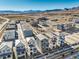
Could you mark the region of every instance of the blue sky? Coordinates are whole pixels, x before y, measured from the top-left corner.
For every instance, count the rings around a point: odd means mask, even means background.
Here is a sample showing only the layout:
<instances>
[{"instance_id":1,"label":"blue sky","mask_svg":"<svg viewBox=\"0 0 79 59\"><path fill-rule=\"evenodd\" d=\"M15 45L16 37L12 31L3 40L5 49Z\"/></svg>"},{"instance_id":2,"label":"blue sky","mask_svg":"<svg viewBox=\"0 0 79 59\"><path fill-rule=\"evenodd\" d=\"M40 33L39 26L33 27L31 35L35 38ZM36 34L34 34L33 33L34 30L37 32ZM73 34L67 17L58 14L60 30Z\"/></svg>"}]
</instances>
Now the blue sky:
<instances>
[{"instance_id":1,"label":"blue sky","mask_svg":"<svg viewBox=\"0 0 79 59\"><path fill-rule=\"evenodd\" d=\"M79 6L79 0L0 0L0 10L45 10L49 9L47 10L54 9L58 9L63 8L61 9L65 8L69 8L72 7Z\"/></svg>"}]
</instances>

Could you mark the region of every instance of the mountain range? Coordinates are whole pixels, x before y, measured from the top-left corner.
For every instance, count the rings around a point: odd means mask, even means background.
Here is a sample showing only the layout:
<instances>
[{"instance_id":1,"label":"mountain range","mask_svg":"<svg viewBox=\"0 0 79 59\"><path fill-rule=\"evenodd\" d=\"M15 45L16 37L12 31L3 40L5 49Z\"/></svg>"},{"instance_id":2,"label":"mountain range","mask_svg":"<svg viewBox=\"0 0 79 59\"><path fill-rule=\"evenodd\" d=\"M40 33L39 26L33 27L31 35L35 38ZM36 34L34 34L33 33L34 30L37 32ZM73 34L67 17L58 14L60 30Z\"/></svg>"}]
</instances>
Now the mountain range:
<instances>
[{"instance_id":1,"label":"mountain range","mask_svg":"<svg viewBox=\"0 0 79 59\"><path fill-rule=\"evenodd\" d=\"M0 10L0 14L25 14L32 13L45 12L52 12L57 11L55 12L60 11L68 11L75 10L79 10L79 6L75 7L69 8L60 9L56 9L48 10L40 11L42 10L33 10L23 11L19 11L7 10Z\"/></svg>"}]
</instances>

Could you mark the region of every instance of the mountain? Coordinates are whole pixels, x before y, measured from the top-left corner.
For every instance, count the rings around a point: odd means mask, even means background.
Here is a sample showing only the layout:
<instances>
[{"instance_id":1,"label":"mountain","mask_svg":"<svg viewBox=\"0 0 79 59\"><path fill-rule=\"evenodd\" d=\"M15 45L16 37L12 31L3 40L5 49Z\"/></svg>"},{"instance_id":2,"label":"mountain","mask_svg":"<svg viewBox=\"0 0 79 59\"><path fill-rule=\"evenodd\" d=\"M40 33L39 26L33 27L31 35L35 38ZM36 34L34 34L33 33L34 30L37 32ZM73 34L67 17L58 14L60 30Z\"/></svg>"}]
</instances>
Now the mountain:
<instances>
[{"instance_id":1,"label":"mountain","mask_svg":"<svg viewBox=\"0 0 79 59\"><path fill-rule=\"evenodd\" d=\"M63 11L63 9L54 9L52 10L46 10L43 12L47 12L58 11Z\"/></svg>"},{"instance_id":2,"label":"mountain","mask_svg":"<svg viewBox=\"0 0 79 59\"><path fill-rule=\"evenodd\" d=\"M71 10L69 11L74 10L79 10L79 6L75 7L69 8L60 9L56 9L48 10L40 11L42 10L33 10L23 11L19 11L7 10L2 10L1 9L0 14L24 14L33 13L46 12L52 12L56 11L54 12L63 11L67 11Z\"/></svg>"},{"instance_id":3,"label":"mountain","mask_svg":"<svg viewBox=\"0 0 79 59\"><path fill-rule=\"evenodd\" d=\"M75 7L69 8L64 8L64 10L79 10L79 6Z\"/></svg>"},{"instance_id":4,"label":"mountain","mask_svg":"<svg viewBox=\"0 0 79 59\"><path fill-rule=\"evenodd\" d=\"M0 14L15 14L24 13L21 11L14 11L8 10L4 10L2 11L1 9Z\"/></svg>"},{"instance_id":5,"label":"mountain","mask_svg":"<svg viewBox=\"0 0 79 59\"><path fill-rule=\"evenodd\" d=\"M39 10L34 10L22 11L18 11L6 10L2 10L1 12L0 10L0 14L25 14L32 13L43 12Z\"/></svg>"}]
</instances>

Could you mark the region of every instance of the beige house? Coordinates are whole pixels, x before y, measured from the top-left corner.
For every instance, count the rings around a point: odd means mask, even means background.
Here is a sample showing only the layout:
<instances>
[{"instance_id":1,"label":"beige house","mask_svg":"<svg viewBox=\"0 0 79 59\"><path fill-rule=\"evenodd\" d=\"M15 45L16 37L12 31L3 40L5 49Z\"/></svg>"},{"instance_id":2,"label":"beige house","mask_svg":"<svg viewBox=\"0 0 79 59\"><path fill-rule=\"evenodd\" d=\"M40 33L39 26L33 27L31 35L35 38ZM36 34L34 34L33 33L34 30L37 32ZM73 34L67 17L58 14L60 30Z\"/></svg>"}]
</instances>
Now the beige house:
<instances>
[{"instance_id":1,"label":"beige house","mask_svg":"<svg viewBox=\"0 0 79 59\"><path fill-rule=\"evenodd\" d=\"M48 33L50 32L46 33L45 32L45 37L46 35L49 39L49 48L52 49L56 48L57 46L57 37L52 33Z\"/></svg>"},{"instance_id":2,"label":"beige house","mask_svg":"<svg viewBox=\"0 0 79 59\"><path fill-rule=\"evenodd\" d=\"M37 34L39 35L36 35L37 40L36 38L37 45L36 43L38 49L42 52L47 51L48 51L49 47L49 45L48 38L45 36L41 34Z\"/></svg>"}]
</instances>

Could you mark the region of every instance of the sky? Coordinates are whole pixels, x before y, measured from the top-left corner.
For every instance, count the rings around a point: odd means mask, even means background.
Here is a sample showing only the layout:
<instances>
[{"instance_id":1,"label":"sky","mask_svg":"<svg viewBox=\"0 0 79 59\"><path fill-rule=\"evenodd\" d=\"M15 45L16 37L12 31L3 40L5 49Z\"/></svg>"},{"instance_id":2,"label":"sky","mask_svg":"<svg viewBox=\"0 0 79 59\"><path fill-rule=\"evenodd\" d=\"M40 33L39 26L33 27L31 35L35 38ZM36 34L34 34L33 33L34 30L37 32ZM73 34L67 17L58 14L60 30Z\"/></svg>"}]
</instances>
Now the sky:
<instances>
[{"instance_id":1,"label":"sky","mask_svg":"<svg viewBox=\"0 0 79 59\"><path fill-rule=\"evenodd\" d=\"M69 8L79 6L79 0L0 0L0 10L23 10L21 11L30 10L45 10L58 9Z\"/></svg>"}]
</instances>

